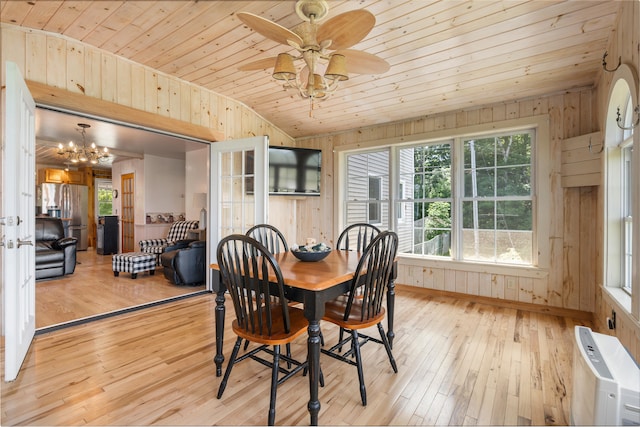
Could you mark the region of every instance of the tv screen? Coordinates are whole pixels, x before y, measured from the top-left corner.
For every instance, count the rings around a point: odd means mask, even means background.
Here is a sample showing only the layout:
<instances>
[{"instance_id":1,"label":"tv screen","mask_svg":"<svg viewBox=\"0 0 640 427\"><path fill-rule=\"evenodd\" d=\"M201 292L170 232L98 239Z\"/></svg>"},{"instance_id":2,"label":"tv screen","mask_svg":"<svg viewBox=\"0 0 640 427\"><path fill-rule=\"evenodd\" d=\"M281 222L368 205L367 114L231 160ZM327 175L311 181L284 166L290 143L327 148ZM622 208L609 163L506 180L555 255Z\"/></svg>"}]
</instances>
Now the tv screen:
<instances>
[{"instance_id":1,"label":"tv screen","mask_svg":"<svg viewBox=\"0 0 640 427\"><path fill-rule=\"evenodd\" d=\"M321 150L285 147L269 147L269 193L279 195L320 195L321 168Z\"/></svg>"}]
</instances>

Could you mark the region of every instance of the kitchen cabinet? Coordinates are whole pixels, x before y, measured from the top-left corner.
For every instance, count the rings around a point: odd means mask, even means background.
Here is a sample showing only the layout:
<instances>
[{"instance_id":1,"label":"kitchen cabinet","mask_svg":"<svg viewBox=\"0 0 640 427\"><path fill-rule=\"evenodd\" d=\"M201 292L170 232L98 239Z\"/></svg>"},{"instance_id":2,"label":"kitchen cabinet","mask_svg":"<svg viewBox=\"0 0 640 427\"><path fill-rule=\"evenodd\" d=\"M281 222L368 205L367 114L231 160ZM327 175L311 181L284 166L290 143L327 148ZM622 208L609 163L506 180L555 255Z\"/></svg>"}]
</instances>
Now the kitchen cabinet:
<instances>
[{"instance_id":1,"label":"kitchen cabinet","mask_svg":"<svg viewBox=\"0 0 640 427\"><path fill-rule=\"evenodd\" d=\"M84 174L80 171L66 171L62 169L40 169L38 172L38 183L56 183L79 184L85 184L84 179Z\"/></svg>"}]
</instances>

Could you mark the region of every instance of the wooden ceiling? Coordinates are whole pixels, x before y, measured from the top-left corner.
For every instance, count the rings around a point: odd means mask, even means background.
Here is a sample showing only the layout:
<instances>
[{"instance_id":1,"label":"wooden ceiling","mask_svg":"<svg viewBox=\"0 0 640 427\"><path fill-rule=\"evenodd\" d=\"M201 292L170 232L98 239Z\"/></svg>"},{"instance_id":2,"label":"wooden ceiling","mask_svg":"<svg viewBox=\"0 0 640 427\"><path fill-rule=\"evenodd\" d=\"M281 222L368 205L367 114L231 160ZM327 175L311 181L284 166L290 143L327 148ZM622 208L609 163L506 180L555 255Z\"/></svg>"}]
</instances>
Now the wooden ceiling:
<instances>
[{"instance_id":1,"label":"wooden ceiling","mask_svg":"<svg viewBox=\"0 0 640 427\"><path fill-rule=\"evenodd\" d=\"M241 11L251 12L291 29L301 21L294 11L295 1L31 1L2 0L0 14L2 22L63 34L243 102L293 137L322 134L499 102L507 102L563 91L593 86L602 70L602 58L617 17L619 3L608 1L463 1L391 0L329 1L329 18L350 10L365 8L376 16L376 25L364 40L352 47L376 55L391 63L390 71L379 75L352 75L332 97L314 106L313 117L309 117L309 102L292 91L286 91L271 76L271 70L237 71L238 65L284 52L295 53L293 49L265 38L241 23L235 14ZM607 57L613 69L618 59Z\"/></svg>"}]
</instances>

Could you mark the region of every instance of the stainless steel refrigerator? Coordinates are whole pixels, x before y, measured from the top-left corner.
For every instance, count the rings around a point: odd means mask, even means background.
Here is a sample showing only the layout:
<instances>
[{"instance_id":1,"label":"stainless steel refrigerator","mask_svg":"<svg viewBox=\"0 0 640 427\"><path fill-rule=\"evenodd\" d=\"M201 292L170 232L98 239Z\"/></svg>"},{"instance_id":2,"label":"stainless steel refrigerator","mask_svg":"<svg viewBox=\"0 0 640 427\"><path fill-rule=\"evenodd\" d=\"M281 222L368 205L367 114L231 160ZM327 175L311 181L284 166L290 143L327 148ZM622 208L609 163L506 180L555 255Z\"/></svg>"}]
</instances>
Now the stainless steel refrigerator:
<instances>
[{"instance_id":1,"label":"stainless steel refrigerator","mask_svg":"<svg viewBox=\"0 0 640 427\"><path fill-rule=\"evenodd\" d=\"M78 239L77 250L87 250L88 244L88 231L87 227L88 219L88 191L87 187L83 185L63 184L54 184L46 183L41 185L41 213L57 217L63 219L68 237L75 237Z\"/></svg>"}]
</instances>

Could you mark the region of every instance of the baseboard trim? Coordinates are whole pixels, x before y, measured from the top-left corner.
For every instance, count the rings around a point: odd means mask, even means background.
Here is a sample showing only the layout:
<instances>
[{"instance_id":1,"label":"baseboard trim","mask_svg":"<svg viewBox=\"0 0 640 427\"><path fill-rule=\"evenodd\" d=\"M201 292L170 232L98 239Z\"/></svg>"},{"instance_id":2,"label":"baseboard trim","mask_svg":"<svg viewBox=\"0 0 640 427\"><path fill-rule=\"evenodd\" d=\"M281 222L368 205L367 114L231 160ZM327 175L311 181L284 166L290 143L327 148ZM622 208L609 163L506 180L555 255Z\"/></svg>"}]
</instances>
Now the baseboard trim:
<instances>
[{"instance_id":1,"label":"baseboard trim","mask_svg":"<svg viewBox=\"0 0 640 427\"><path fill-rule=\"evenodd\" d=\"M396 292L411 292L425 295L451 297L461 300L467 300L489 305L497 306L507 308L557 316L574 318L583 321L588 321L593 323L594 319L593 313L584 311L550 306L544 306L537 304L513 301L480 296L433 289L423 288L407 285L398 284L395 286Z\"/></svg>"}]
</instances>

